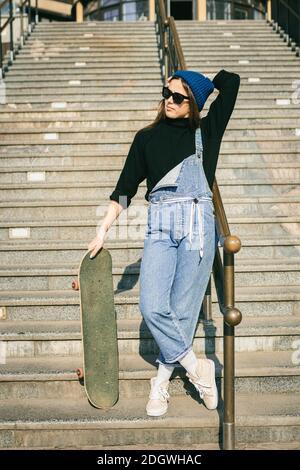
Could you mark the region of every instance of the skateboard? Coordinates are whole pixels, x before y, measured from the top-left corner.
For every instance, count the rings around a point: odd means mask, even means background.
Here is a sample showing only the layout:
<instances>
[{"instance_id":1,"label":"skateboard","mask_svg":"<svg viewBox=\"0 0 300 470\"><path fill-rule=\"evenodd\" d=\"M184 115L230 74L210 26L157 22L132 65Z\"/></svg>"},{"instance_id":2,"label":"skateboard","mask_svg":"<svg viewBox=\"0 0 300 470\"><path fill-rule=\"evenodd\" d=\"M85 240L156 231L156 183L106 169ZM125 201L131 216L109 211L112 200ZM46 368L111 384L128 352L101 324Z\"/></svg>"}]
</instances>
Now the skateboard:
<instances>
[{"instance_id":1,"label":"skateboard","mask_svg":"<svg viewBox=\"0 0 300 470\"><path fill-rule=\"evenodd\" d=\"M117 337L117 328L114 303L114 296L112 272L112 260L110 252L103 247L94 258L90 259L90 250L85 254L80 263L78 280L73 281L72 288L80 292L80 308L83 349L83 368L78 368L76 372L79 378L83 378L86 394L90 402L94 407L106 409L110 408L118 401L119 391L118 377L119 373L119 363Z\"/></svg>"}]
</instances>

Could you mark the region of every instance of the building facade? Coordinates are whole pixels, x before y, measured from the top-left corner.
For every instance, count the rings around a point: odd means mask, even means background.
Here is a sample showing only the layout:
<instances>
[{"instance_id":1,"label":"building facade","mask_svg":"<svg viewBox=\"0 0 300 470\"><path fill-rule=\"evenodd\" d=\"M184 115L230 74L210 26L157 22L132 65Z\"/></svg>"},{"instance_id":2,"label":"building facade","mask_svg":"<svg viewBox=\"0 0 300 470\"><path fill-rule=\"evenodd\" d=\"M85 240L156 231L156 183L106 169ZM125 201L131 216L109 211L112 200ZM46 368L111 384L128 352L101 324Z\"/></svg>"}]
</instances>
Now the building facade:
<instances>
[{"instance_id":1,"label":"building facade","mask_svg":"<svg viewBox=\"0 0 300 470\"><path fill-rule=\"evenodd\" d=\"M93 0L87 4L85 11L85 16L87 20L124 21L148 20L149 16L149 12L151 8L151 0ZM266 0L240 0L236 1L230 0L204 0L206 9L206 19L265 19ZM178 20L187 20L198 19L198 12L199 6L203 0L166 0L167 13Z\"/></svg>"}]
</instances>

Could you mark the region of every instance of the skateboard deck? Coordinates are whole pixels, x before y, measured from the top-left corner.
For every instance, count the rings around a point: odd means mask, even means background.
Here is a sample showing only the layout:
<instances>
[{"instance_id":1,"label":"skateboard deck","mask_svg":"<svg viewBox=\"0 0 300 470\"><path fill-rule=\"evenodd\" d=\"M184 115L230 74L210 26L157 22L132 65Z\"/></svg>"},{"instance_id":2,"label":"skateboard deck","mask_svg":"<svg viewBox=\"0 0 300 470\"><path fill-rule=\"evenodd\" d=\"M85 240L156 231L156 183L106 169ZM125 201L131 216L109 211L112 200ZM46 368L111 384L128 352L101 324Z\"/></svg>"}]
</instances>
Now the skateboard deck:
<instances>
[{"instance_id":1,"label":"skateboard deck","mask_svg":"<svg viewBox=\"0 0 300 470\"><path fill-rule=\"evenodd\" d=\"M85 254L80 264L79 271L79 282L81 325L83 348L83 371L85 391L91 404L98 408L110 408L118 401L119 389L118 379L119 373L119 365L117 335L117 328L114 303L114 294L112 272L112 260L110 252L103 247L92 260L90 257L90 251Z\"/></svg>"}]
</instances>

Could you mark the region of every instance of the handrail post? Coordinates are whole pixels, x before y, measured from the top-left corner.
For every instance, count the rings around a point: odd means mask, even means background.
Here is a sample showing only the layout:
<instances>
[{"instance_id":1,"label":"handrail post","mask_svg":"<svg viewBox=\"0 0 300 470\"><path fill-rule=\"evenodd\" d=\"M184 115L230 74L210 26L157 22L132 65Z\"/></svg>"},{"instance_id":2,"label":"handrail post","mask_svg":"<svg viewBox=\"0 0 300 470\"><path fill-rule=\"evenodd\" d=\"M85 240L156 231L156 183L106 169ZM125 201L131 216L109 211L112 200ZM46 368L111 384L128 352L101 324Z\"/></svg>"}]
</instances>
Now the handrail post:
<instances>
[{"instance_id":1,"label":"handrail post","mask_svg":"<svg viewBox=\"0 0 300 470\"><path fill-rule=\"evenodd\" d=\"M32 31L31 16L31 0L28 0L28 25L27 29L28 31L28 35L30 35Z\"/></svg>"},{"instance_id":2,"label":"handrail post","mask_svg":"<svg viewBox=\"0 0 300 470\"><path fill-rule=\"evenodd\" d=\"M9 11L10 29L10 55L9 64L10 66L13 62L14 58L14 51L13 32L13 4L12 0L9 0Z\"/></svg>"},{"instance_id":3,"label":"handrail post","mask_svg":"<svg viewBox=\"0 0 300 470\"><path fill-rule=\"evenodd\" d=\"M24 7L23 2L21 2L20 7L20 43L21 49L24 45L24 39L25 41L24 34L24 17L23 13L24 11Z\"/></svg>"},{"instance_id":4,"label":"handrail post","mask_svg":"<svg viewBox=\"0 0 300 470\"><path fill-rule=\"evenodd\" d=\"M224 396L224 407L223 430L223 450L234 450L235 446L235 405L234 401L235 379L235 367L234 363L235 359L234 350L235 346L234 341L235 338L234 327L227 325L224 320Z\"/></svg>"},{"instance_id":5,"label":"handrail post","mask_svg":"<svg viewBox=\"0 0 300 470\"><path fill-rule=\"evenodd\" d=\"M272 18L272 13L271 8L272 8L271 4L271 0L267 0L266 16L266 19L270 22Z\"/></svg>"},{"instance_id":6,"label":"handrail post","mask_svg":"<svg viewBox=\"0 0 300 470\"><path fill-rule=\"evenodd\" d=\"M224 301L225 305L224 320L224 399L223 437L223 450L233 450L235 447L235 334L234 327L241 322L242 316L240 311L234 307L235 300L234 295L234 253L238 252L241 247L241 243L238 237L229 234L224 241L223 254L224 276Z\"/></svg>"},{"instance_id":7,"label":"handrail post","mask_svg":"<svg viewBox=\"0 0 300 470\"><path fill-rule=\"evenodd\" d=\"M165 85L167 82L167 80L169 76L169 59L168 40L168 25L167 20L164 24L163 40L163 44L164 54L163 52L164 60L164 71Z\"/></svg>"},{"instance_id":8,"label":"handrail post","mask_svg":"<svg viewBox=\"0 0 300 470\"><path fill-rule=\"evenodd\" d=\"M232 450L235 446L235 417L234 388L234 378L235 374L234 359L235 359L234 350L235 346L234 341L234 327L227 325L225 315L224 317L224 335L223 339L224 343L224 408L223 431L223 448L226 450ZM231 253L227 253L224 248L223 262L224 268L224 295L226 307L234 305L234 255Z\"/></svg>"},{"instance_id":9,"label":"handrail post","mask_svg":"<svg viewBox=\"0 0 300 470\"><path fill-rule=\"evenodd\" d=\"M212 321L212 310L211 291L211 275L210 275L204 298L203 305L204 320L207 321Z\"/></svg>"},{"instance_id":10,"label":"handrail post","mask_svg":"<svg viewBox=\"0 0 300 470\"><path fill-rule=\"evenodd\" d=\"M3 62L3 57L2 34L1 24L2 25L1 9L0 7L0 79L1 81L4 77Z\"/></svg>"},{"instance_id":11,"label":"handrail post","mask_svg":"<svg viewBox=\"0 0 300 470\"><path fill-rule=\"evenodd\" d=\"M35 3L35 25L37 25L39 21L38 12L38 0L36 0Z\"/></svg>"}]
</instances>

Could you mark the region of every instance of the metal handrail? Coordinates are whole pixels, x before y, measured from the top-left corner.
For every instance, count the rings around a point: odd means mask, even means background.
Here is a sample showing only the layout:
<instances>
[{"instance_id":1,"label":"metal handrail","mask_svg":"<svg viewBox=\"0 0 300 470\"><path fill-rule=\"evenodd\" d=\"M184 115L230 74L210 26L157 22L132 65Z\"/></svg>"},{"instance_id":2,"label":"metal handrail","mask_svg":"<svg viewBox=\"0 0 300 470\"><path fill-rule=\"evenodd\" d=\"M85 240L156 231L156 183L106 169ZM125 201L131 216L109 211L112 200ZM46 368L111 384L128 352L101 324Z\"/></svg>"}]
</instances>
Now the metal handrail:
<instances>
[{"instance_id":1,"label":"metal handrail","mask_svg":"<svg viewBox=\"0 0 300 470\"><path fill-rule=\"evenodd\" d=\"M20 30L21 32L17 42L14 41L13 24L16 18L13 6L13 0L5 0L0 3L0 79L5 77L6 72L8 71L9 67L13 62L20 49L24 46L26 39L30 36L32 31L38 22L38 0L35 0L35 6L31 6L31 0L21 0L18 5L20 12L19 18L20 20ZM10 30L9 53L9 58L5 64L4 61L2 34L8 25ZM1 10L9 4L9 15L3 26L1 23ZM26 31L24 31L24 10L27 6L28 19ZM33 11L34 9L34 21L32 21Z\"/></svg>"},{"instance_id":2,"label":"metal handrail","mask_svg":"<svg viewBox=\"0 0 300 470\"><path fill-rule=\"evenodd\" d=\"M289 46L291 46L293 51L296 51L296 55L299 56L300 54L300 15L284 0L270 0L271 6L271 17L269 22L275 31L280 34L280 35Z\"/></svg>"},{"instance_id":3,"label":"metal handrail","mask_svg":"<svg viewBox=\"0 0 300 470\"><path fill-rule=\"evenodd\" d=\"M224 319L224 407L223 430L223 449L235 449L235 411L234 406L235 398L234 383L235 379L234 364L235 353L234 348L234 327L240 323L242 318L241 312L234 305L234 254L241 249L241 241L237 236L231 235L225 211L216 178L213 183L213 200L215 211L217 228L220 243L223 248L223 265L219 249L217 246L213 267L213 272L219 307ZM164 0L156 0L155 4L157 33L161 57L162 74L167 84L167 78L179 69L184 70L186 66L184 56L173 16L167 18ZM210 278L207 288L205 298L203 303L205 316L205 320L212 320L211 292L211 280Z\"/></svg>"}]
</instances>

